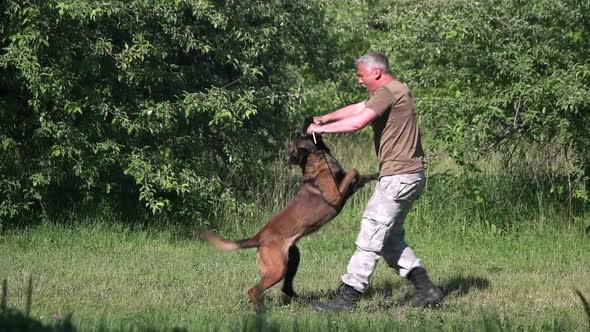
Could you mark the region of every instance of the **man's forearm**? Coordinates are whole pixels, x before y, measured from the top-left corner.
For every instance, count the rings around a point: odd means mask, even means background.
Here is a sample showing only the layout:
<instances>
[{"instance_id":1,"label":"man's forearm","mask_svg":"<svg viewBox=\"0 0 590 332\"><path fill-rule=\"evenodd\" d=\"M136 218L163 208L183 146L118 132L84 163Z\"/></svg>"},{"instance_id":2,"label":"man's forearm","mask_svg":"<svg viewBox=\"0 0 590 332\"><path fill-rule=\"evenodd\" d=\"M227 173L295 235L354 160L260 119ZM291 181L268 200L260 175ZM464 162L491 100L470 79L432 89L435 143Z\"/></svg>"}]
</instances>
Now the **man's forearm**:
<instances>
[{"instance_id":1,"label":"man's forearm","mask_svg":"<svg viewBox=\"0 0 590 332\"><path fill-rule=\"evenodd\" d=\"M329 123L341 120L354 115L361 111L364 107L364 101L359 103L349 105L339 109L333 112L326 114L322 116L316 117L314 119L316 123Z\"/></svg>"},{"instance_id":2,"label":"man's forearm","mask_svg":"<svg viewBox=\"0 0 590 332\"><path fill-rule=\"evenodd\" d=\"M363 127L363 123L359 122L354 116L350 116L344 118L340 120L335 121L325 125L321 129L322 133L348 133L357 131Z\"/></svg>"},{"instance_id":3,"label":"man's forearm","mask_svg":"<svg viewBox=\"0 0 590 332\"><path fill-rule=\"evenodd\" d=\"M365 107L363 110L350 116L344 118L340 120L325 124L325 125L316 124L312 124L308 127L307 132L308 134L317 133L348 133L356 131L361 129L368 124L378 117L377 113L371 109Z\"/></svg>"}]
</instances>

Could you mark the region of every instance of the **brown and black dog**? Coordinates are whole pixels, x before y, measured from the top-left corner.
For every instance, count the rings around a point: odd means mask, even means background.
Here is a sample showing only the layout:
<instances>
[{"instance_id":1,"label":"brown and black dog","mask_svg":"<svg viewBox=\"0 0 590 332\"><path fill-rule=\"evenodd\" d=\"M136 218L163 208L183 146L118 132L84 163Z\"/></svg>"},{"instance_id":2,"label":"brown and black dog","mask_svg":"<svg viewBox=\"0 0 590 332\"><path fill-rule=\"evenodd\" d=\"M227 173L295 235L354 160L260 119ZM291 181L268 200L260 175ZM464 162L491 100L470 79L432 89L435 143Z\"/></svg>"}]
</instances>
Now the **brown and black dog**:
<instances>
[{"instance_id":1,"label":"brown and black dog","mask_svg":"<svg viewBox=\"0 0 590 332\"><path fill-rule=\"evenodd\" d=\"M209 230L202 233L203 238L216 248L225 251L257 247L257 266L262 279L248 291L254 310L259 311L259 296L267 289L284 279L282 291L289 298L296 296L293 287L293 282L299 263L300 255L296 242L302 237L316 231L338 215L348 198L368 181L376 179L376 175L361 177L356 169L346 173L332 155L320 136L316 136L317 141L310 135L306 135L306 129L313 120L307 116L302 130L298 131L291 145L289 163L301 167L303 174L299 191L289 204L270 219L253 238L236 241L225 240Z\"/></svg>"}]
</instances>

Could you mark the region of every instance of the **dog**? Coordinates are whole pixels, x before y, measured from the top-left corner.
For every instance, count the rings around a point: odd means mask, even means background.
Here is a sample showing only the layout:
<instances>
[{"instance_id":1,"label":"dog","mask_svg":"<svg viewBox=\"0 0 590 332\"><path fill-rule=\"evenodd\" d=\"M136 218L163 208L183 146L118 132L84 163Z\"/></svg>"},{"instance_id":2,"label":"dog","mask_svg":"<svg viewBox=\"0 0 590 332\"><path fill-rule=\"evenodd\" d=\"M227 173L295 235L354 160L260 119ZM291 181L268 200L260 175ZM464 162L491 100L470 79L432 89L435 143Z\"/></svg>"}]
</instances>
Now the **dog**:
<instances>
[{"instance_id":1,"label":"dog","mask_svg":"<svg viewBox=\"0 0 590 332\"><path fill-rule=\"evenodd\" d=\"M368 181L377 179L377 175L361 176L356 169L346 173L324 143L321 137L306 134L307 127L313 122L313 118L306 117L303 128L296 132L296 136L291 145L288 163L292 165L299 165L302 171L301 186L295 197L281 210L268 221L252 238L236 241L223 239L211 231L202 232L202 237L211 245L222 251L228 251L246 248L258 248L256 258L261 279L256 285L248 290L251 303L256 312L260 312L259 298L264 291L284 279L282 290L289 300L296 296L293 287L293 280L296 274L300 259L300 253L296 243L300 238L316 231L339 214L348 198Z\"/></svg>"}]
</instances>

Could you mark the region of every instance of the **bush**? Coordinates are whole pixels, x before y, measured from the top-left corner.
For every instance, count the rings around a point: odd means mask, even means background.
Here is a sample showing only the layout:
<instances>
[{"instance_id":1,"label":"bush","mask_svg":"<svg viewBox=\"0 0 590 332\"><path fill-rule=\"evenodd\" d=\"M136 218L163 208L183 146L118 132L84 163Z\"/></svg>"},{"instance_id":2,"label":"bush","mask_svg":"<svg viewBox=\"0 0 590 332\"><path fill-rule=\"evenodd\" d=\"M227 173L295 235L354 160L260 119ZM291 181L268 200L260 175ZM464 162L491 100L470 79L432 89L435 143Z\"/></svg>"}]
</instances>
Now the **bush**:
<instances>
[{"instance_id":1,"label":"bush","mask_svg":"<svg viewBox=\"0 0 590 332\"><path fill-rule=\"evenodd\" d=\"M58 215L74 205L91 207L106 202L122 211L161 213L181 219L202 221L224 202L235 202L235 193L282 144L289 124L301 117L295 103L301 99L302 88L297 85L302 68L317 69L318 74L330 59L327 50L330 45L323 23L323 8L320 0L286 1L211 1L199 0L171 1L149 0L115 1L8 1L1 4L0 101L0 220L26 220L25 216Z\"/></svg>"},{"instance_id":2,"label":"bush","mask_svg":"<svg viewBox=\"0 0 590 332\"><path fill-rule=\"evenodd\" d=\"M586 0L538 1L500 0L477 2L461 0L443 1L411 1L400 0L391 2L376 2L372 11L380 13L371 22L376 37L372 46L393 55L395 72L414 89L421 118L432 147L447 151L462 165L471 164L474 159L501 150L507 164L514 155L524 159L530 145L542 146L548 156L565 159L570 168L559 171L556 176L567 175L575 185L570 186L569 195L588 200L583 186L590 174L590 136L587 129L590 125L590 63L587 58L590 51L590 39L582 37L590 34L590 2Z\"/></svg>"}]
</instances>

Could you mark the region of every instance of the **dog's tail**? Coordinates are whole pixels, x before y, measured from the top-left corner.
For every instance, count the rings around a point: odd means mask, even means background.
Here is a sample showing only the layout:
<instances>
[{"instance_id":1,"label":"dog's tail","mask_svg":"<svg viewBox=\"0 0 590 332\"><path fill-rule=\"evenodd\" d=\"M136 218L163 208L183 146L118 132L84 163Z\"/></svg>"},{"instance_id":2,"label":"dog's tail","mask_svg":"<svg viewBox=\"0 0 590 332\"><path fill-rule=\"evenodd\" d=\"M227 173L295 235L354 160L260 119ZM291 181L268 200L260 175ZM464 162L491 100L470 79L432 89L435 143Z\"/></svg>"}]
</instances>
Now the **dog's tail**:
<instances>
[{"instance_id":1,"label":"dog's tail","mask_svg":"<svg viewBox=\"0 0 590 332\"><path fill-rule=\"evenodd\" d=\"M255 238L247 239L236 241L227 240L222 238L213 232L211 231L205 231L201 233L201 237L211 245L218 249L222 251L231 251L240 249L258 247L259 241Z\"/></svg>"}]
</instances>

